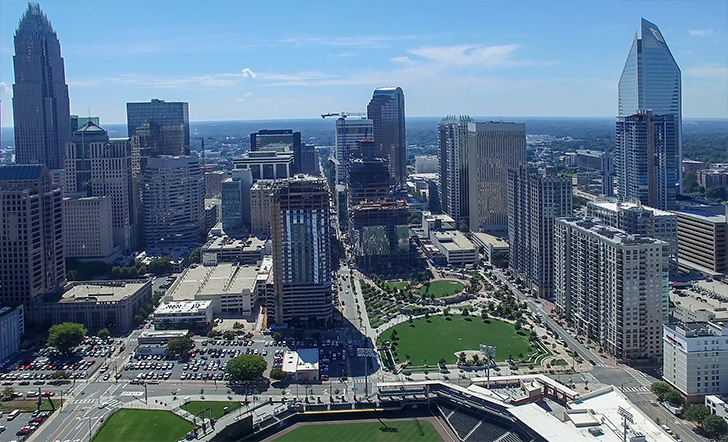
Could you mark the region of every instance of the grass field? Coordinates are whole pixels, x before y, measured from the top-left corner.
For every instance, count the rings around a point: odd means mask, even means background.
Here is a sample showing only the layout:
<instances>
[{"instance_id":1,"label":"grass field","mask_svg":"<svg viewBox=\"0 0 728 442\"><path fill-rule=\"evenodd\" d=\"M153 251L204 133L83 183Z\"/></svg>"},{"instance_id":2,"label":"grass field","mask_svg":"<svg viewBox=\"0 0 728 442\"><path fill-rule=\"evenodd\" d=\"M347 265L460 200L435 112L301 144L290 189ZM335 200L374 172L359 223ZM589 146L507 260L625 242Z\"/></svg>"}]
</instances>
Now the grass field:
<instances>
[{"instance_id":1,"label":"grass field","mask_svg":"<svg viewBox=\"0 0 728 442\"><path fill-rule=\"evenodd\" d=\"M421 286L418 293L422 296L434 294L435 298L447 297L460 292L464 289L464 284L458 281L452 280L436 280Z\"/></svg>"},{"instance_id":2,"label":"grass field","mask_svg":"<svg viewBox=\"0 0 728 442\"><path fill-rule=\"evenodd\" d=\"M390 441L395 442L424 441L444 441L430 422L425 420L415 419L411 420L385 421L386 426L392 430L383 432L379 429L384 427L378 422L346 423L314 424L301 426L275 439L276 442L312 441L323 442L377 442Z\"/></svg>"},{"instance_id":3,"label":"grass field","mask_svg":"<svg viewBox=\"0 0 728 442\"><path fill-rule=\"evenodd\" d=\"M126 442L130 441L141 442L175 442L183 438L193 427L192 423L168 411L121 409L113 414L106 422L94 439L94 442Z\"/></svg>"},{"instance_id":4,"label":"grass field","mask_svg":"<svg viewBox=\"0 0 728 442\"><path fill-rule=\"evenodd\" d=\"M26 398L18 400L4 401L0 402L0 411L5 412L9 412L19 408L21 412L28 411L35 411L37 408L37 398ZM47 411L53 409L49 403L47 398L43 398L40 409L42 411ZM61 405L61 402L59 398L52 398L55 408L59 409Z\"/></svg>"},{"instance_id":5,"label":"grass field","mask_svg":"<svg viewBox=\"0 0 728 442\"><path fill-rule=\"evenodd\" d=\"M208 407L212 408L213 417L218 418L224 414L223 409L225 407L229 407L228 413L232 412L240 407L240 402L230 401L191 401L181 407L183 409L193 414L196 414L202 410L206 409ZM209 418L209 413L204 416Z\"/></svg>"},{"instance_id":6,"label":"grass field","mask_svg":"<svg viewBox=\"0 0 728 442\"><path fill-rule=\"evenodd\" d=\"M526 337L517 334L513 325L490 318L490 323L484 323L479 317L469 316L470 321L459 315L451 315L451 320L447 321L444 316L431 316L429 324L424 318L415 319L411 327L407 321L385 331L377 341L377 346L382 345L384 341L390 341L391 330L395 329L399 337L397 349L400 361L404 361L405 355L410 355L410 359L414 365L423 365L423 358L427 364L436 365L440 358L444 358L449 365L458 361L455 352L480 349L478 344L493 345L497 347L496 361L506 361L510 353L513 358L518 358L518 354L522 353L526 357L530 354L529 343Z\"/></svg>"},{"instance_id":7,"label":"grass field","mask_svg":"<svg viewBox=\"0 0 728 442\"><path fill-rule=\"evenodd\" d=\"M407 281L401 281L403 282L397 281L389 281L385 284L391 289L402 289L406 287L409 282Z\"/></svg>"}]
</instances>

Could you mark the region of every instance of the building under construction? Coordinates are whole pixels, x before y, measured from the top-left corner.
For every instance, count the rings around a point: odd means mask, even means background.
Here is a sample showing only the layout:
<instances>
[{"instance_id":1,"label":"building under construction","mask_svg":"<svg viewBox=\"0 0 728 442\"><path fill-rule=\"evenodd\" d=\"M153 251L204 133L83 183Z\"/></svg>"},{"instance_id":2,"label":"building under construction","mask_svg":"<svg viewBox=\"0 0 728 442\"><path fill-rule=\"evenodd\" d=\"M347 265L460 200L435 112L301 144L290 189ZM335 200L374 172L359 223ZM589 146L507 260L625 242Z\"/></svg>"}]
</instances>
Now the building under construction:
<instances>
[{"instance_id":1,"label":"building under construction","mask_svg":"<svg viewBox=\"0 0 728 442\"><path fill-rule=\"evenodd\" d=\"M383 270L410 266L413 253L410 237L408 222L409 214L406 200L400 199L387 198L382 200L365 200L360 202L352 207L349 214L350 240L352 244L357 266L370 270Z\"/></svg>"}]
</instances>

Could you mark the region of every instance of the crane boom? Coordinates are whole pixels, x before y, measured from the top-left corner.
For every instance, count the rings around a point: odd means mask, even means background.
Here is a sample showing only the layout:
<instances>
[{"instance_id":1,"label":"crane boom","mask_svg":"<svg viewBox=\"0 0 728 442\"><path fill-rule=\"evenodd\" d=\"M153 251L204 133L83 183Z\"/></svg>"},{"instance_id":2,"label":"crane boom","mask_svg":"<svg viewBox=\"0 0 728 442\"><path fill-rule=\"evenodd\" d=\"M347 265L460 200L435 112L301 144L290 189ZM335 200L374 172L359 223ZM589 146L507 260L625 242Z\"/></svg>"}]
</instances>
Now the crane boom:
<instances>
[{"instance_id":1,"label":"crane boom","mask_svg":"<svg viewBox=\"0 0 728 442\"><path fill-rule=\"evenodd\" d=\"M330 117L338 117L345 118L349 116L358 116L365 117L367 114L364 112L338 112L334 113L329 113L321 114L321 117L325 119L325 118Z\"/></svg>"}]
</instances>

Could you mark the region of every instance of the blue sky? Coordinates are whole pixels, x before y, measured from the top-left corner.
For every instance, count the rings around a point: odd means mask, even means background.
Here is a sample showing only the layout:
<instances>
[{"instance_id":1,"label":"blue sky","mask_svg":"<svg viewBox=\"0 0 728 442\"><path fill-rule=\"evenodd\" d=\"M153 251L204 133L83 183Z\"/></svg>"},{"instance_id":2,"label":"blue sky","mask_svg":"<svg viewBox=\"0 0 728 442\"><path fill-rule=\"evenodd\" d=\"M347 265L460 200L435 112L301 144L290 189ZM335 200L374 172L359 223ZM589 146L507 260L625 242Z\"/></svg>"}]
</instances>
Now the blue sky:
<instances>
[{"instance_id":1,"label":"blue sky","mask_svg":"<svg viewBox=\"0 0 728 442\"><path fill-rule=\"evenodd\" d=\"M60 38L73 114L100 116L102 124L125 123L125 102L155 99L189 101L191 121L293 118L313 118L324 112L364 111L375 87L398 85L405 90L407 116L441 116L453 113L480 116L615 116L617 111L617 83L641 16L658 25L682 71L684 117L728 117L728 1L695 1L441 1L372 2L340 1L294 2L272 1L230 1L45 1L40 4ZM28 4L24 1L2 0L0 4L0 98L2 102L2 126L12 126L13 37L17 23Z\"/></svg>"}]
</instances>

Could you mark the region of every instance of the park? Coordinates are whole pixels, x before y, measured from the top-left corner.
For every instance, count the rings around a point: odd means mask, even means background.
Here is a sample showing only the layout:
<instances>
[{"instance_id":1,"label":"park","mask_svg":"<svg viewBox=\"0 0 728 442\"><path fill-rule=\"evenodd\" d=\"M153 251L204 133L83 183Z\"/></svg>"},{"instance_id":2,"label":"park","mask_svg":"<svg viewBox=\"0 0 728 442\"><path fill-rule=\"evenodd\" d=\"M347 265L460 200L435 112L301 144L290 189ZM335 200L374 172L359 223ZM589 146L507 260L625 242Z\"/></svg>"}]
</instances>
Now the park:
<instances>
[{"instance_id":1,"label":"park","mask_svg":"<svg viewBox=\"0 0 728 442\"><path fill-rule=\"evenodd\" d=\"M420 296L428 298L430 297L441 298L451 296L461 292L464 288L464 283L454 280L435 280L437 281L427 282L420 287L418 292Z\"/></svg>"},{"instance_id":2,"label":"park","mask_svg":"<svg viewBox=\"0 0 728 442\"><path fill-rule=\"evenodd\" d=\"M423 317L404 322L389 329L380 335L377 344L379 348L386 342L396 342L394 353L398 362L409 360L415 365L429 364L434 365L443 357L448 365L458 361L457 353L468 350L478 350L480 343L497 347L496 361L504 361L510 358L517 359L527 357L536 351L531 349L527 337L518 333L512 324L491 318L484 322L479 316L446 315L435 315L428 318ZM397 339L392 339L393 330Z\"/></svg>"}]
</instances>

